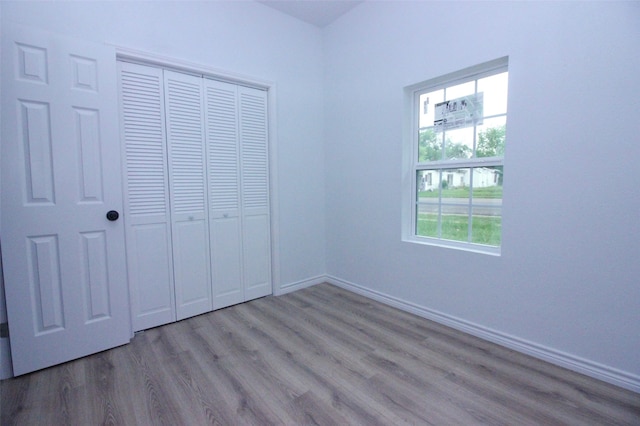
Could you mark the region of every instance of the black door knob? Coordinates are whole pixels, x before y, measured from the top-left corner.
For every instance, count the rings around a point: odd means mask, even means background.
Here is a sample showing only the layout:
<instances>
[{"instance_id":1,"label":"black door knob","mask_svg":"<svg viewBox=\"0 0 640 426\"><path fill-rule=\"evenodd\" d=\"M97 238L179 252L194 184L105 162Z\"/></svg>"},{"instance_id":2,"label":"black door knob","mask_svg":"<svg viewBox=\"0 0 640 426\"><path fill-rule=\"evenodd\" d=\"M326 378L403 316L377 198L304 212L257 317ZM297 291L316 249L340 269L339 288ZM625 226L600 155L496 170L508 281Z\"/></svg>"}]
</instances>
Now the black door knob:
<instances>
[{"instance_id":1,"label":"black door knob","mask_svg":"<svg viewBox=\"0 0 640 426\"><path fill-rule=\"evenodd\" d=\"M119 217L119 213L116 211L114 210L110 210L112 211L107 212L106 217L109 221L116 221Z\"/></svg>"}]
</instances>

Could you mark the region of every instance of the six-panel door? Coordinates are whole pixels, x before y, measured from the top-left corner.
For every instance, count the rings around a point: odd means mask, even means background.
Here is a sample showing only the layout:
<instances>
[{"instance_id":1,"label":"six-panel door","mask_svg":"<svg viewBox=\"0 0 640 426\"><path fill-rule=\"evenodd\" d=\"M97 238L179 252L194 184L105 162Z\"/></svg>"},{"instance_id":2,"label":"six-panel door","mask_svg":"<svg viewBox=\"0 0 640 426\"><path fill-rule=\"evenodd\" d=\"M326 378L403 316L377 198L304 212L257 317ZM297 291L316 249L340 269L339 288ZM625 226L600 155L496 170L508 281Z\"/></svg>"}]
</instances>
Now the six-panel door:
<instances>
[{"instance_id":1,"label":"six-panel door","mask_svg":"<svg viewBox=\"0 0 640 426\"><path fill-rule=\"evenodd\" d=\"M112 210L122 213L122 195L119 139L117 130L116 61L114 49L108 47L60 37L42 32L8 25L3 28L2 65L2 255L14 374L19 375L127 343L131 335L128 303L123 220L108 220L105 214Z\"/></svg>"}]
</instances>

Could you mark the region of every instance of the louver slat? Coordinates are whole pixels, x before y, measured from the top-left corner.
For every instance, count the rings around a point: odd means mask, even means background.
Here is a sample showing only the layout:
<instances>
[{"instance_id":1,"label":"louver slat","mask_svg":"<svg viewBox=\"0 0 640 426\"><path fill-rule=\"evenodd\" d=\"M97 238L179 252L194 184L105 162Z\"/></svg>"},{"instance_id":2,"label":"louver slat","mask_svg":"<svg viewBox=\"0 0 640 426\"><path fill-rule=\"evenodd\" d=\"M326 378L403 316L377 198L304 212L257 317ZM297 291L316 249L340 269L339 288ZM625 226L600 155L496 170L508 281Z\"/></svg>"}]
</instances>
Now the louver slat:
<instances>
[{"instance_id":1,"label":"louver slat","mask_svg":"<svg viewBox=\"0 0 640 426\"><path fill-rule=\"evenodd\" d=\"M235 211L239 208L238 145L237 139L238 135L236 86L220 83L213 87L212 83L206 87L207 119L207 137L209 149L209 170L210 180L209 184L211 209L216 210Z\"/></svg>"},{"instance_id":2,"label":"louver slat","mask_svg":"<svg viewBox=\"0 0 640 426\"><path fill-rule=\"evenodd\" d=\"M240 126L241 132L240 136L241 144L243 183L242 199L244 208L268 208L268 164L267 135L266 96L263 91L240 91Z\"/></svg>"},{"instance_id":3,"label":"louver slat","mask_svg":"<svg viewBox=\"0 0 640 426\"><path fill-rule=\"evenodd\" d=\"M205 211L205 175L203 158L202 102L200 85L180 80L176 77L167 77L166 92L167 130L170 149L173 211L177 213L192 213Z\"/></svg>"},{"instance_id":4,"label":"louver slat","mask_svg":"<svg viewBox=\"0 0 640 426\"><path fill-rule=\"evenodd\" d=\"M129 214L133 216L160 214L167 214L165 183L166 175L164 153L163 120L161 104L162 100L161 86L162 82L159 76L143 74L128 70L121 70L122 107L124 132Z\"/></svg>"}]
</instances>

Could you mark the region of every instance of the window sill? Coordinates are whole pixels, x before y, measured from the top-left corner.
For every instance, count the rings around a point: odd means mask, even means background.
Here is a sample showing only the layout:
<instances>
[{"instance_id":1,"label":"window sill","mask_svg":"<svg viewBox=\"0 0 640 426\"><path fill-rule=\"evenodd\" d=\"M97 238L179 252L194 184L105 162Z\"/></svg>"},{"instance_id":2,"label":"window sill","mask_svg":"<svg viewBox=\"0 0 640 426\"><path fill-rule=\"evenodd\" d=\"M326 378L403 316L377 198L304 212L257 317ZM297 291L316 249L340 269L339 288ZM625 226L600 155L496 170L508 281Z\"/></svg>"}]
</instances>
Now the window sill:
<instances>
[{"instance_id":1,"label":"window sill","mask_svg":"<svg viewBox=\"0 0 640 426\"><path fill-rule=\"evenodd\" d=\"M424 237L410 236L402 239L403 242L424 245L440 247L450 249L458 250L487 255L501 257L501 247L497 247L478 244L459 242L450 240L446 240Z\"/></svg>"}]
</instances>

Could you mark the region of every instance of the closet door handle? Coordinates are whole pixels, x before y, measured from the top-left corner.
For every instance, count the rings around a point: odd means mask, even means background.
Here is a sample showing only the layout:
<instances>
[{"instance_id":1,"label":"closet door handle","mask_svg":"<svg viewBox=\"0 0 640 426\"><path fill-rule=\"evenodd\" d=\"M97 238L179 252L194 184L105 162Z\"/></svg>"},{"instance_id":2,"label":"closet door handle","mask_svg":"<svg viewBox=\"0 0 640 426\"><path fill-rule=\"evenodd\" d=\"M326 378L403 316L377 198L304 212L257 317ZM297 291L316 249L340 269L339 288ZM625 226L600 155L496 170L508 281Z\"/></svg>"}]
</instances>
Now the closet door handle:
<instances>
[{"instance_id":1,"label":"closet door handle","mask_svg":"<svg viewBox=\"0 0 640 426\"><path fill-rule=\"evenodd\" d=\"M109 221L116 221L119 217L119 213L116 211L114 210L110 210L112 211L107 212L106 217Z\"/></svg>"}]
</instances>

